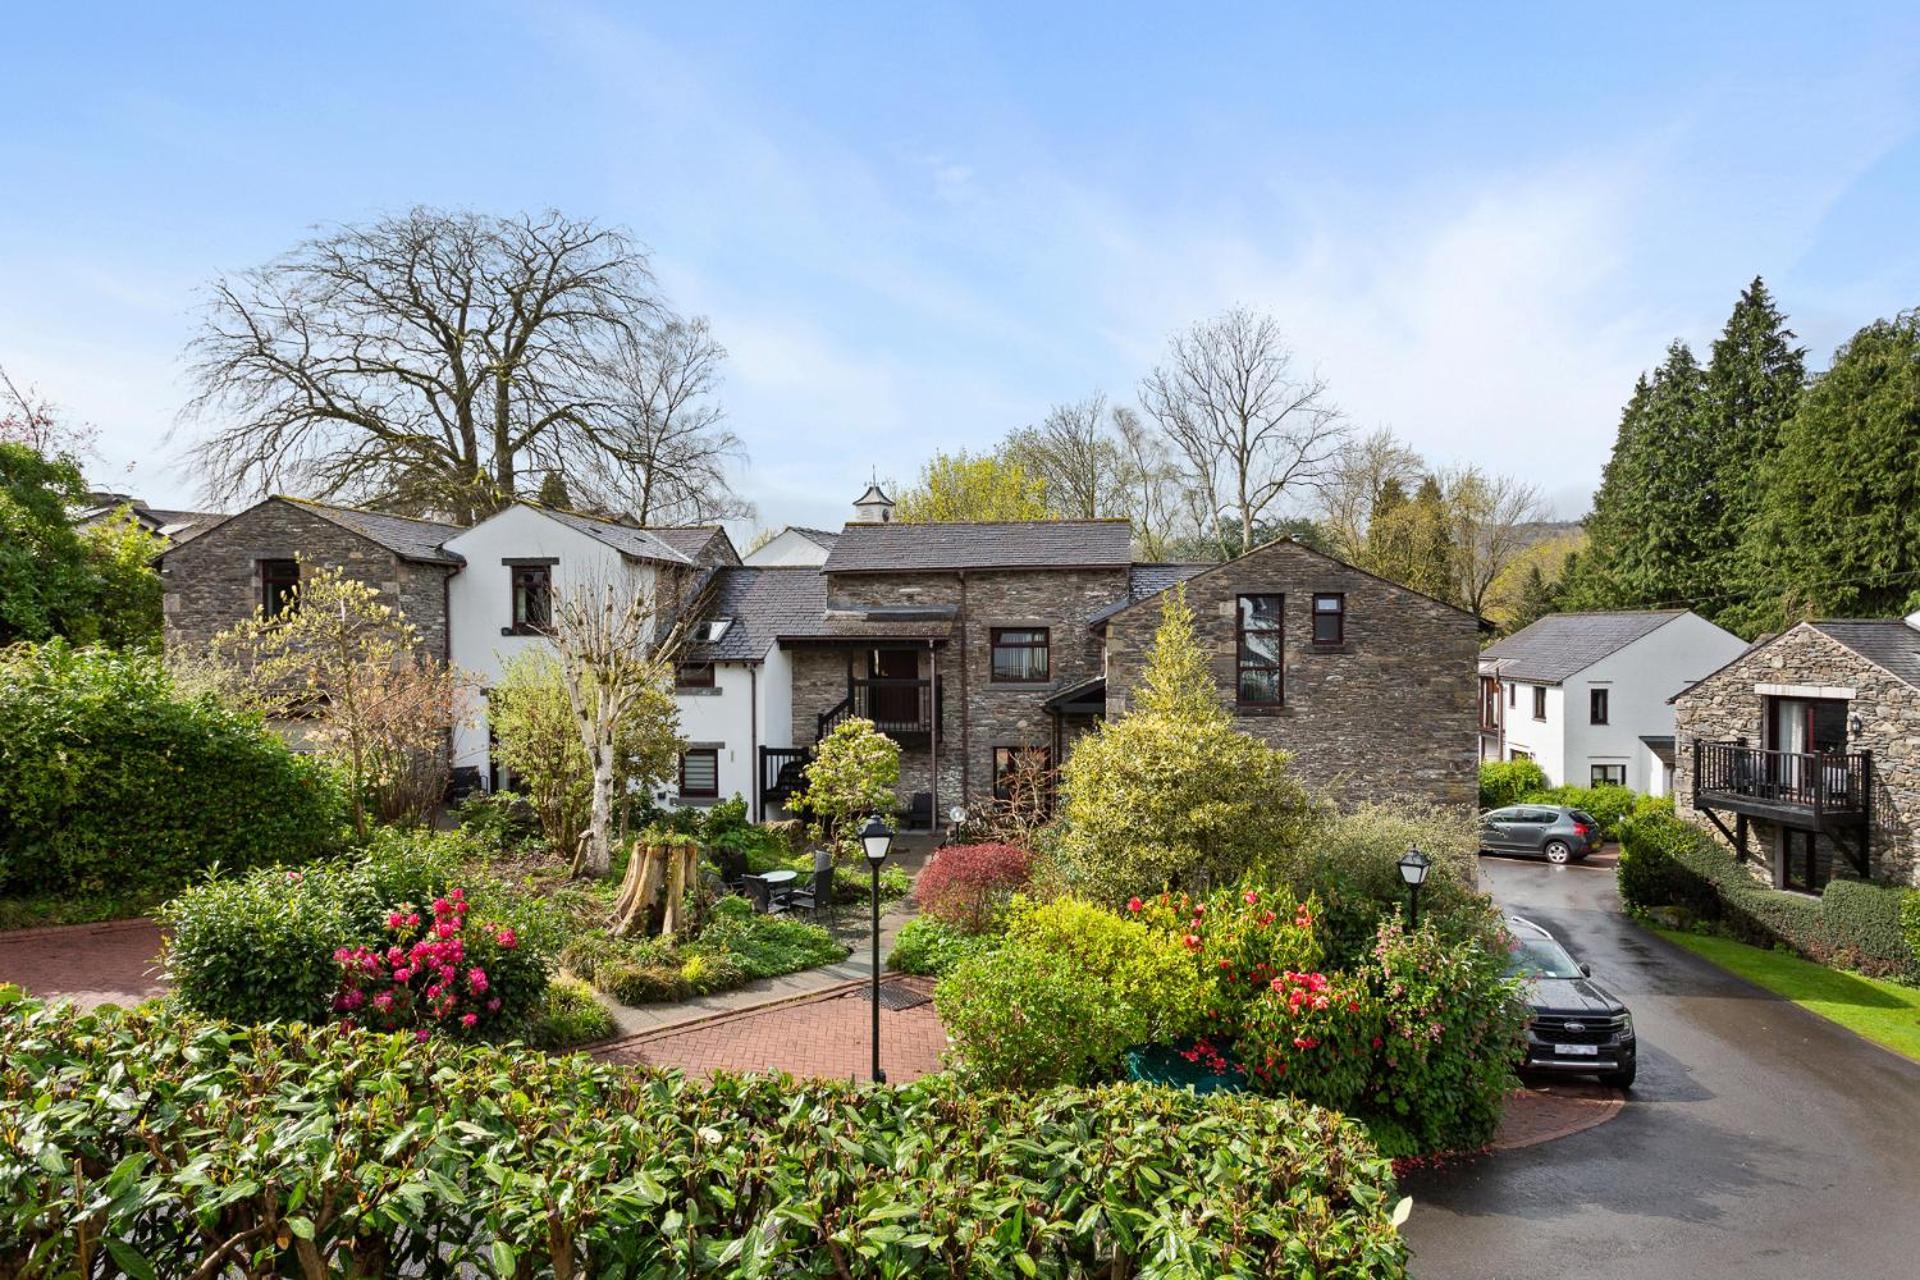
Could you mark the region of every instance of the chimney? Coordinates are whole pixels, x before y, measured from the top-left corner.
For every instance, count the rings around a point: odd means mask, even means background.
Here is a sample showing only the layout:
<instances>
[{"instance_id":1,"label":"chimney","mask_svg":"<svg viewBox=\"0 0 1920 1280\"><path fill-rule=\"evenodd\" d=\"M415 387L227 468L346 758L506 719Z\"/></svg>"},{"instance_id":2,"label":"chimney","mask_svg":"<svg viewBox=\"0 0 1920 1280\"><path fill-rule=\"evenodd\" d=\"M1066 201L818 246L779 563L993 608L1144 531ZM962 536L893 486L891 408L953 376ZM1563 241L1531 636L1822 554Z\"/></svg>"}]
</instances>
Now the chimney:
<instances>
[{"instance_id":1,"label":"chimney","mask_svg":"<svg viewBox=\"0 0 1920 1280\"><path fill-rule=\"evenodd\" d=\"M866 490L854 503L853 523L868 524L882 524L890 522L895 503L878 485L877 480L870 483Z\"/></svg>"}]
</instances>

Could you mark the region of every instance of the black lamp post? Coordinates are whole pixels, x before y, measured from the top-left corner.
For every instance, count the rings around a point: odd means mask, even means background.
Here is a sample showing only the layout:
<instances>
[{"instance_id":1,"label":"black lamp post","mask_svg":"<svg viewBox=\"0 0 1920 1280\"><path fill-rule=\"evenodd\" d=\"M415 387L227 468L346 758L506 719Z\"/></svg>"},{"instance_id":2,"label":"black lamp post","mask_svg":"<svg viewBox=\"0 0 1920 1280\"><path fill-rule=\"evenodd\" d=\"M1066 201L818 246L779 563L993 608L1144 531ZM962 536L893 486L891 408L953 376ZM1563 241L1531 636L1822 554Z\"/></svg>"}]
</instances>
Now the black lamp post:
<instances>
[{"instance_id":1,"label":"black lamp post","mask_svg":"<svg viewBox=\"0 0 1920 1280\"><path fill-rule=\"evenodd\" d=\"M1416 848L1411 848L1408 853L1398 860L1397 866L1404 882L1408 885L1410 898L1409 928L1418 928L1418 904L1419 892L1429 873L1432 864L1428 856Z\"/></svg>"},{"instance_id":2,"label":"black lamp post","mask_svg":"<svg viewBox=\"0 0 1920 1280\"><path fill-rule=\"evenodd\" d=\"M869 818L859 834L872 876L872 1079L877 1083L884 1083L886 1078L880 1060L880 870L889 853L894 833L877 814Z\"/></svg>"}]
</instances>

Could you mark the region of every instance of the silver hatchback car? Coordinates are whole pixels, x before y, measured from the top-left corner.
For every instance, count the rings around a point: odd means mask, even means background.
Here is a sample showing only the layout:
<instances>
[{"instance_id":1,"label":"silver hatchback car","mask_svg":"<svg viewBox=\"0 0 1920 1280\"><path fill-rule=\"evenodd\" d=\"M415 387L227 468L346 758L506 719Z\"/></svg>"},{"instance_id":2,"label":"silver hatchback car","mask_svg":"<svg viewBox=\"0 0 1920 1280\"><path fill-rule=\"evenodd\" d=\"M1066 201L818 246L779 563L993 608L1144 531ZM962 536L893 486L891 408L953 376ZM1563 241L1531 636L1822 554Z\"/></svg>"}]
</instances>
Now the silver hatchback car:
<instances>
[{"instance_id":1,"label":"silver hatchback car","mask_svg":"<svg viewBox=\"0 0 1920 1280\"><path fill-rule=\"evenodd\" d=\"M1584 811L1563 806L1520 804L1486 812L1482 818L1481 852L1540 856L1552 863L1561 864L1584 859L1601 845L1600 824Z\"/></svg>"}]
</instances>

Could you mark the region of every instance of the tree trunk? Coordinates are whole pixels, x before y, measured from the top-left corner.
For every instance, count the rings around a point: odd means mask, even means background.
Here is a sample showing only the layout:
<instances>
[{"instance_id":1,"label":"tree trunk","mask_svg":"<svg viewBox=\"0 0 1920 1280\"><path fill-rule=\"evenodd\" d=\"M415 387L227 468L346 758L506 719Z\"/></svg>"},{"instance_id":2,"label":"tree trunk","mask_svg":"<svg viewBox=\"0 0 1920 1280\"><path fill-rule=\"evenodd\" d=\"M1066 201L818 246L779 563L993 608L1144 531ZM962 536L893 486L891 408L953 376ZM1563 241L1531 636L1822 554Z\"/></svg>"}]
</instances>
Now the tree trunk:
<instances>
[{"instance_id":1,"label":"tree trunk","mask_svg":"<svg viewBox=\"0 0 1920 1280\"><path fill-rule=\"evenodd\" d=\"M667 847L666 856L666 901L661 932L661 936L671 939L678 933L683 923L682 917L685 896L691 872L692 849L684 844L676 843Z\"/></svg>"},{"instance_id":2,"label":"tree trunk","mask_svg":"<svg viewBox=\"0 0 1920 1280\"><path fill-rule=\"evenodd\" d=\"M575 876L605 876L610 870L611 801L613 769L613 751L609 744L596 751L592 790L591 825L582 842L574 870Z\"/></svg>"},{"instance_id":3,"label":"tree trunk","mask_svg":"<svg viewBox=\"0 0 1920 1280\"><path fill-rule=\"evenodd\" d=\"M617 936L632 936L646 932L652 908L665 878L665 859L668 851L658 846L645 846L634 849L614 909L614 919L610 930Z\"/></svg>"}]
</instances>

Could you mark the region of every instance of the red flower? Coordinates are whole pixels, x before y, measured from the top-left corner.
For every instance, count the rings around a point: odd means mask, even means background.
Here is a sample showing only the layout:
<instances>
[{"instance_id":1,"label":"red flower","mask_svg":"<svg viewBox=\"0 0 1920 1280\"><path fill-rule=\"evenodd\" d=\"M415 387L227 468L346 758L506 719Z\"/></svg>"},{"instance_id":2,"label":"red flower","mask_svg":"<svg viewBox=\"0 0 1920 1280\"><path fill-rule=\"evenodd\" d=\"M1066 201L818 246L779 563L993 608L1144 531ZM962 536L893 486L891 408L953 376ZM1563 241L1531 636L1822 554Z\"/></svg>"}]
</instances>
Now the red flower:
<instances>
[{"instance_id":1,"label":"red flower","mask_svg":"<svg viewBox=\"0 0 1920 1280\"><path fill-rule=\"evenodd\" d=\"M1184 944L1191 950L1197 950L1201 945L1201 940L1197 935L1189 933L1184 939Z\"/></svg>"},{"instance_id":2,"label":"red flower","mask_svg":"<svg viewBox=\"0 0 1920 1280\"><path fill-rule=\"evenodd\" d=\"M1257 905L1258 897L1257 891L1249 890L1244 893L1243 898L1244 902L1249 906Z\"/></svg>"},{"instance_id":3,"label":"red flower","mask_svg":"<svg viewBox=\"0 0 1920 1280\"><path fill-rule=\"evenodd\" d=\"M1130 912L1137 913L1143 909L1143 902L1139 897L1135 896L1130 899L1127 905Z\"/></svg>"}]
</instances>

